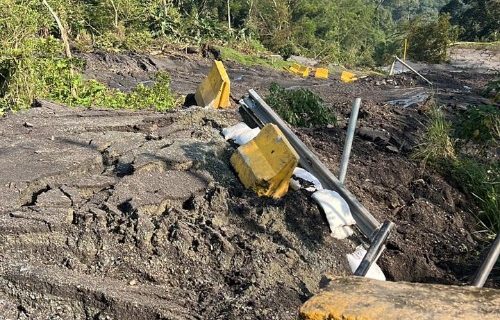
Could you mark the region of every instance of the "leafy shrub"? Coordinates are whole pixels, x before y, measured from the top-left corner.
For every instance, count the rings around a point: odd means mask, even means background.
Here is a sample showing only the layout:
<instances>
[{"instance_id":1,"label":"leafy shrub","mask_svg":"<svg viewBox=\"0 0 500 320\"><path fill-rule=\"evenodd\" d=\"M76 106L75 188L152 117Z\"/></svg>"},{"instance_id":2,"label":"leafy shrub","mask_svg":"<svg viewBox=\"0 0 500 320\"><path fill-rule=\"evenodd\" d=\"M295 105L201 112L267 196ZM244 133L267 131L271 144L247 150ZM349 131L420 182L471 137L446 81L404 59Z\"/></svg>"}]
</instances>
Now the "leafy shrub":
<instances>
[{"instance_id":1,"label":"leafy shrub","mask_svg":"<svg viewBox=\"0 0 500 320\"><path fill-rule=\"evenodd\" d=\"M153 107L161 111L174 108L176 101L170 89L170 77L164 73L158 73L155 85L148 87L140 84L129 93L125 93L115 89L111 89L95 80L87 80L78 72L79 62L75 60L70 60L60 56L61 44L56 40L50 37L46 39L38 39L31 45L46 56L37 56L18 50L4 51L4 55L0 57L0 114L8 110L19 110L29 108L35 98L45 98L70 105L93 106L136 109L149 108Z\"/></svg>"},{"instance_id":2,"label":"leafy shrub","mask_svg":"<svg viewBox=\"0 0 500 320\"><path fill-rule=\"evenodd\" d=\"M457 39L458 32L456 28L451 25L449 15L442 15L436 20L426 21L421 18L418 18L411 21L408 27L408 39L409 45L408 52L410 57L415 60L433 63L439 63L445 61L447 58L447 50L449 45Z\"/></svg>"},{"instance_id":3,"label":"leafy shrub","mask_svg":"<svg viewBox=\"0 0 500 320\"><path fill-rule=\"evenodd\" d=\"M456 128L455 132L459 138L463 139L472 140L483 143L490 141L500 141L500 110L497 106L487 105L482 105L480 106L471 106L462 114L460 123Z\"/></svg>"},{"instance_id":4,"label":"leafy shrub","mask_svg":"<svg viewBox=\"0 0 500 320\"><path fill-rule=\"evenodd\" d=\"M497 79L492 81L488 83L484 91L484 95L492 98L494 102L500 102L500 78Z\"/></svg>"},{"instance_id":5,"label":"leafy shrub","mask_svg":"<svg viewBox=\"0 0 500 320\"><path fill-rule=\"evenodd\" d=\"M288 90L277 84L273 83L270 88L270 93L266 100L269 104L282 118L293 126L308 127L318 126L336 123L336 117L324 104L322 99L311 91L307 89Z\"/></svg>"},{"instance_id":6,"label":"leafy shrub","mask_svg":"<svg viewBox=\"0 0 500 320\"><path fill-rule=\"evenodd\" d=\"M451 163L450 168L451 177L467 194L471 195L481 210L477 213L477 217L482 221L485 227L496 233L500 232L500 163L486 165L470 159L459 159Z\"/></svg>"},{"instance_id":7,"label":"leafy shrub","mask_svg":"<svg viewBox=\"0 0 500 320\"><path fill-rule=\"evenodd\" d=\"M67 59L63 59L60 55L62 48L61 44L54 38L50 37L46 39L38 38L26 40L19 49L8 49L0 50L0 108L17 110L29 108L35 97L47 97L50 95L55 97L71 95L73 82L71 68L74 63ZM44 53L42 57L40 53Z\"/></svg>"},{"instance_id":8,"label":"leafy shrub","mask_svg":"<svg viewBox=\"0 0 500 320\"><path fill-rule=\"evenodd\" d=\"M77 96L48 97L70 105L93 106L121 109L138 109L153 108L158 111L165 111L174 108L177 102L170 89L170 78L168 74L160 72L156 76L156 81L152 86L148 87L142 84L137 85L132 91L126 93L116 89L111 89L96 80L85 80L79 76L75 82L78 84L76 90Z\"/></svg>"}]
</instances>

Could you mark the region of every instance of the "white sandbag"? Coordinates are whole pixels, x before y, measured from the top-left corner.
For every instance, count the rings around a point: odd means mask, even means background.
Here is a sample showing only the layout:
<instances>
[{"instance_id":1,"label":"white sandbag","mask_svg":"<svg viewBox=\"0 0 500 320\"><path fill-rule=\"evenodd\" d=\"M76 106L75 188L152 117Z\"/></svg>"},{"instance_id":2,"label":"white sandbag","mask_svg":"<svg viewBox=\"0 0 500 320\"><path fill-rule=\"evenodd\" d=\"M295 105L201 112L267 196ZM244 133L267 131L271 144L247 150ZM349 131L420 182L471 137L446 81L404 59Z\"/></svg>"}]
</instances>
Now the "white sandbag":
<instances>
[{"instance_id":1,"label":"white sandbag","mask_svg":"<svg viewBox=\"0 0 500 320\"><path fill-rule=\"evenodd\" d=\"M233 139L234 142L239 145L242 145L247 143L253 139L259 134L260 130L260 128L253 128L255 129L250 129L242 132Z\"/></svg>"},{"instance_id":2,"label":"white sandbag","mask_svg":"<svg viewBox=\"0 0 500 320\"><path fill-rule=\"evenodd\" d=\"M337 239L344 239L352 235L353 235L354 232L352 228L348 226L342 226L340 227L334 228L331 232L331 236Z\"/></svg>"},{"instance_id":3,"label":"white sandbag","mask_svg":"<svg viewBox=\"0 0 500 320\"><path fill-rule=\"evenodd\" d=\"M349 265L353 273L356 271L367 252L362 246L358 246L355 251L351 254L346 254L348 261ZM386 281L386 277L380 267L375 263L374 263L367 272L366 277L372 279Z\"/></svg>"},{"instance_id":4,"label":"white sandbag","mask_svg":"<svg viewBox=\"0 0 500 320\"><path fill-rule=\"evenodd\" d=\"M292 178L290 180L290 187L295 191L300 190L302 186L299 181Z\"/></svg>"},{"instance_id":5,"label":"white sandbag","mask_svg":"<svg viewBox=\"0 0 500 320\"><path fill-rule=\"evenodd\" d=\"M226 141L232 139L233 139L242 133L242 132L250 130L250 127L246 124L242 122L239 123L233 126L226 128L223 129L222 132L224 136Z\"/></svg>"},{"instance_id":6,"label":"white sandbag","mask_svg":"<svg viewBox=\"0 0 500 320\"><path fill-rule=\"evenodd\" d=\"M302 168L297 167L294 169L293 176L302 179L311 183L315 186L313 187L307 187L306 190L313 192L316 190L322 190L323 188L321 183L316 177L306 170ZM300 185L300 184L296 179L295 181Z\"/></svg>"},{"instance_id":7,"label":"white sandbag","mask_svg":"<svg viewBox=\"0 0 500 320\"><path fill-rule=\"evenodd\" d=\"M261 129L257 128L252 129L246 124L242 122L231 127L223 129L222 132L226 140L233 140L236 144L241 145L245 144L250 141L257 136Z\"/></svg>"},{"instance_id":8,"label":"white sandbag","mask_svg":"<svg viewBox=\"0 0 500 320\"><path fill-rule=\"evenodd\" d=\"M349 236L349 229L344 230L339 228L352 225L356 223L351 213L347 202L336 192L322 189L312 194L312 198L320 205L325 213L328 222L333 236L338 239L343 239Z\"/></svg>"}]
</instances>

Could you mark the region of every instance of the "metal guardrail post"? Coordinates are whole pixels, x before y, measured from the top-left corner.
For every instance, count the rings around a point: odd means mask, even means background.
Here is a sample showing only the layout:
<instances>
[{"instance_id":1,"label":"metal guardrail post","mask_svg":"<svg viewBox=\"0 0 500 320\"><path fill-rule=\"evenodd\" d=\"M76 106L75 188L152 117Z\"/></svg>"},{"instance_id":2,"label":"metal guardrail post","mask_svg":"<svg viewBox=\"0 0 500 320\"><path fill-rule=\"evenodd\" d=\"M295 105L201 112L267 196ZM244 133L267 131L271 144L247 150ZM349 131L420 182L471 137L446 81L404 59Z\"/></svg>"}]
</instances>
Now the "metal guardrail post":
<instances>
[{"instance_id":1,"label":"metal guardrail post","mask_svg":"<svg viewBox=\"0 0 500 320\"><path fill-rule=\"evenodd\" d=\"M496 237L489 251L487 256L483 262L477 273L472 285L476 287L482 287L486 281L498 258L500 254L500 232Z\"/></svg>"},{"instance_id":2,"label":"metal guardrail post","mask_svg":"<svg viewBox=\"0 0 500 320\"><path fill-rule=\"evenodd\" d=\"M293 132L290 128L258 94L251 88L248 97L242 100L243 109L255 120L257 124L263 125L267 123L273 123L277 125L300 156L300 165L306 170L315 175L325 188L336 191L345 199L349 206L357 225L363 234L371 241L381 224L370 213L356 198L352 193L343 186L340 182L320 160L315 155Z\"/></svg>"},{"instance_id":3,"label":"metal guardrail post","mask_svg":"<svg viewBox=\"0 0 500 320\"><path fill-rule=\"evenodd\" d=\"M361 98L356 98L354 102L349 121L347 132L346 139L341 162L339 175L339 179L340 183L344 184L346 176L352 145L353 140L359 111L361 103Z\"/></svg>"},{"instance_id":4,"label":"metal guardrail post","mask_svg":"<svg viewBox=\"0 0 500 320\"><path fill-rule=\"evenodd\" d=\"M353 275L360 276L366 276L367 273L372 265L377 261L383 250L385 246L384 244L388 237L390 232L394 225L395 224L389 221L385 221L381 227L375 235L372 243L363 259Z\"/></svg>"},{"instance_id":5,"label":"metal guardrail post","mask_svg":"<svg viewBox=\"0 0 500 320\"><path fill-rule=\"evenodd\" d=\"M395 55L395 59L400 62L403 66L406 66L409 70L413 72L420 77L430 85L432 86L434 84L426 78L405 62L396 56Z\"/></svg>"}]
</instances>

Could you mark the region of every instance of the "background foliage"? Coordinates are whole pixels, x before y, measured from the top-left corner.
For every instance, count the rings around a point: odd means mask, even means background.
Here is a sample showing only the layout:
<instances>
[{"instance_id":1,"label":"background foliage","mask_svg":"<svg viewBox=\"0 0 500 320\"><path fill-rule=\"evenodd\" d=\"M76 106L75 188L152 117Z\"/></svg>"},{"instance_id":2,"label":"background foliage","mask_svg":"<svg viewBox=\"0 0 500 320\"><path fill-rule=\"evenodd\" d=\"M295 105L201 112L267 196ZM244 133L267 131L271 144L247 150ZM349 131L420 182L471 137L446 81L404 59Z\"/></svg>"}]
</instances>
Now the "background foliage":
<instances>
[{"instance_id":1,"label":"background foliage","mask_svg":"<svg viewBox=\"0 0 500 320\"><path fill-rule=\"evenodd\" d=\"M117 50L140 51L172 45L186 46L213 43L246 51L250 56L265 50L279 53L287 59L292 53L316 58L324 62L352 66L358 65L369 66L386 63L396 54L401 55L403 39L409 38L411 59L435 62L445 60L447 47L457 37L456 26L462 39L498 40L500 8L499 0L242 0L46 0L60 18L68 36L73 50ZM74 103L89 101L105 103L101 98L85 96L82 101L80 96L103 91L95 89L95 84L84 80L78 73L81 64L64 56L60 30L41 0L2 0L0 11L0 110L27 108L35 97L48 97ZM107 92L118 100L118 95Z\"/></svg>"}]
</instances>

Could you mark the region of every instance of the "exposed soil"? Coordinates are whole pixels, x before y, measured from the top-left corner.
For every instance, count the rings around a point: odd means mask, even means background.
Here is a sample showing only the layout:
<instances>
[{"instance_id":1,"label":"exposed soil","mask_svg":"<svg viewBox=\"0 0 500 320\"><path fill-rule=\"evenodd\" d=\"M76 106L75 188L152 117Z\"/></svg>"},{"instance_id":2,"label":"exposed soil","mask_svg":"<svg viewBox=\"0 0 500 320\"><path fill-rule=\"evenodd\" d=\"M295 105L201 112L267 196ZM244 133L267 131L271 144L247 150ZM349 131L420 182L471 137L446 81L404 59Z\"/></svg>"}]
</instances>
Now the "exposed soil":
<instances>
[{"instance_id":1,"label":"exposed soil","mask_svg":"<svg viewBox=\"0 0 500 320\"><path fill-rule=\"evenodd\" d=\"M6 319L37 319L50 317L54 319L153 319L291 319L296 316L297 308L318 289L323 274L349 275L345 254L352 251L356 243L331 238L318 208L312 205L306 194L291 192L282 200L261 199L242 187L229 165L229 157L235 149L221 137L220 129L238 122L238 113L205 110L197 108L167 114L71 109L42 101L41 107L1 119L0 176L0 313Z\"/></svg>"},{"instance_id":2,"label":"exposed soil","mask_svg":"<svg viewBox=\"0 0 500 320\"><path fill-rule=\"evenodd\" d=\"M42 101L39 107L0 119L0 319L294 319L301 304L319 290L324 274L349 275L350 271L345 258L362 240L359 235L340 241L329 236L328 226L319 209L305 192L291 191L281 200L259 198L242 187L229 164L229 158L235 147L221 138L221 129L242 120L236 110L220 111L192 108L166 113L71 109ZM402 108L387 103L409 92L431 94L451 112L470 102L483 101L478 94L483 84L494 76L486 73L456 73L453 68L424 71L438 89L429 89L414 76L403 74L388 79L367 78L350 85L342 83L333 77L329 80L302 79L288 73L261 68L247 68L228 62L226 66L232 82L232 94L236 101L251 87L264 95L271 82L277 82L287 87L307 87L320 94L339 117L339 126L312 129L296 128L297 133L336 174L351 102L360 95L363 104L348 173L347 186L378 220L392 219L397 226L379 263L390 280L461 284L468 283L478 265L484 245L476 234L477 228L471 213L476 209L460 190L430 168L425 168L410 158L425 122L425 102ZM159 69L171 73L173 91L185 95L193 92L210 67L210 61L194 56L167 57L107 54L84 54L87 64L86 74L126 91L141 82L148 83Z\"/></svg>"}]
</instances>

